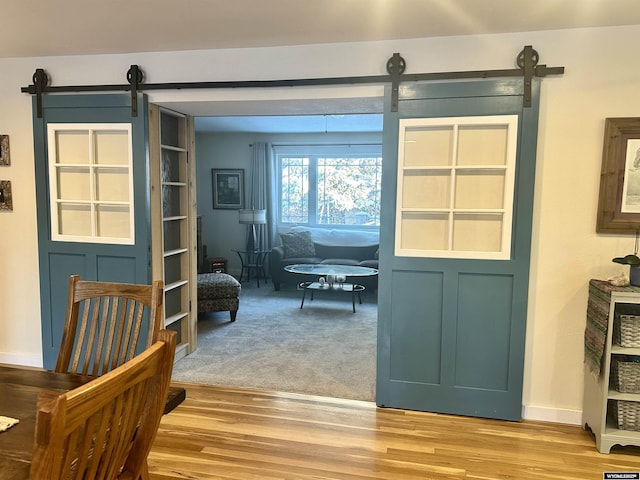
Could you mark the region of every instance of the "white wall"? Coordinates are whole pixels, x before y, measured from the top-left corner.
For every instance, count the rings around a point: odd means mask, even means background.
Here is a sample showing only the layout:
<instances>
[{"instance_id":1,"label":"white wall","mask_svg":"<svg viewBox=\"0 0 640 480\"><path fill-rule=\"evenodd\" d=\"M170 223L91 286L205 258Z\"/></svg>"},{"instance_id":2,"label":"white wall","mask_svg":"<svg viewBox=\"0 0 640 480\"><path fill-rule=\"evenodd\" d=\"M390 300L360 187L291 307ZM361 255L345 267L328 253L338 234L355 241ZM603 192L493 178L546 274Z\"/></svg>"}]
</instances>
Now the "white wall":
<instances>
[{"instance_id":1,"label":"white wall","mask_svg":"<svg viewBox=\"0 0 640 480\"><path fill-rule=\"evenodd\" d=\"M135 62L145 71L147 82L217 80L275 79L384 74L386 61L395 52L400 52L407 61L407 73L504 68L513 68L516 56L524 45L533 45L546 65L567 67L564 75L543 80L534 213L532 263L524 389L525 417L579 423L582 400L583 333L589 278L605 278L621 272L623 268L610 262L612 257L632 252L634 242L632 236L596 235L595 228L604 121L606 117L640 116L640 71L635 60L640 26L366 43L357 44L79 57L0 59L0 133L11 135L12 166L0 168L0 179L13 180L14 212L0 212L0 270L4 272L0 290L0 361L33 364L40 364L39 300L30 98L19 90L30 82L35 68L42 67L50 73L53 85L123 83L126 70ZM247 99L324 98L355 95L378 96L382 90L377 86L256 90L153 92L151 101L243 100Z\"/></svg>"}]
</instances>

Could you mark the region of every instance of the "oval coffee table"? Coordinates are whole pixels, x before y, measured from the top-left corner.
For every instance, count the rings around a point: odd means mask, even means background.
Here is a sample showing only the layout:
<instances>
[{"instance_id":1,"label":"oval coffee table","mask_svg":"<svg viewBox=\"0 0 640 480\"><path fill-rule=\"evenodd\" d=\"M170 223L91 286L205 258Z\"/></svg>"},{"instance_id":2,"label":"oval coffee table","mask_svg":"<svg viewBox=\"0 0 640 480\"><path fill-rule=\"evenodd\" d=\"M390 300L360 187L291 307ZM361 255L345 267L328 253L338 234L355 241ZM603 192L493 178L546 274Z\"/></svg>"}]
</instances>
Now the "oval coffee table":
<instances>
[{"instance_id":1,"label":"oval coffee table","mask_svg":"<svg viewBox=\"0 0 640 480\"><path fill-rule=\"evenodd\" d=\"M291 273L303 275L318 275L318 281L307 281L299 283L299 286L302 290L303 294L300 308L303 308L307 290L311 290L311 300L313 300L313 291L337 291L350 292L352 297L352 309L355 314L355 295L358 294L359 303L362 304L360 293L365 290L364 286L357 283L347 282L348 277L364 277L373 276L378 274L378 270L373 268L347 265L325 264L292 264L284 267L284 270Z\"/></svg>"}]
</instances>

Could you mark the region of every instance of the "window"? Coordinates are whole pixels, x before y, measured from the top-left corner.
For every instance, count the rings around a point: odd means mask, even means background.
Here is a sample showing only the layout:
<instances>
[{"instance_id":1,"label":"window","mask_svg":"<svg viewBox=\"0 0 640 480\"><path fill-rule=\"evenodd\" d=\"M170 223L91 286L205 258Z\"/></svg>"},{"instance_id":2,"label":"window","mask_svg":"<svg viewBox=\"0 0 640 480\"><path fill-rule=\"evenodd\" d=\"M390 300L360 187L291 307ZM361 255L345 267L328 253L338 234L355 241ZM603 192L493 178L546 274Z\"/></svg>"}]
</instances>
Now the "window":
<instances>
[{"instance_id":1,"label":"window","mask_svg":"<svg viewBox=\"0 0 640 480\"><path fill-rule=\"evenodd\" d=\"M49 176L51 196L52 240L78 242L125 244L134 244L134 234L131 124L48 124Z\"/></svg>"},{"instance_id":2,"label":"window","mask_svg":"<svg viewBox=\"0 0 640 480\"><path fill-rule=\"evenodd\" d=\"M510 259L518 116L514 115L469 117L434 119L400 119L396 229L396 256L494 259Z\"/></svg>"},{"instance_id":3,"label":"window","mask_svg":"<svg viewBox=\"0 0 640 480\"><path fill-rule=\"evenodd\" d=\"M281 146L275 148L279 177L279 218L281 224L302 224L312 226L347 226L363 228L380 226L380 199L382 166L381 145L371 145Z\"/></svg>"}]
</instances>

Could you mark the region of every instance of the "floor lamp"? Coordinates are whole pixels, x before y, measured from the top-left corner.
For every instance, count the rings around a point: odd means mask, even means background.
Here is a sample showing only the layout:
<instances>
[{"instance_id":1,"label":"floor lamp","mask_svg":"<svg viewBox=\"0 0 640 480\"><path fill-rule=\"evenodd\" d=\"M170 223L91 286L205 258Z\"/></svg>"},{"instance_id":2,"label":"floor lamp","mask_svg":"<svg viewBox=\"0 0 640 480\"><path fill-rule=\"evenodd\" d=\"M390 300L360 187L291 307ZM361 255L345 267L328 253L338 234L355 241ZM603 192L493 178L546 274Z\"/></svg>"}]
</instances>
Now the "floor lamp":
<instances>
[{"instance_id":1,"label":"floor lamp","mask_svg":"<svg viewBox=\"0 0 640 480\"><path fill-rule=\"evenodd\" d=\"M257 244L256 225L262 224L266 224L266 210L262 209L244 209L239 211L239 224L247 224L247 233L246 252L254 252L259 249L260 245Z\"/></svg>"}]
</instances>

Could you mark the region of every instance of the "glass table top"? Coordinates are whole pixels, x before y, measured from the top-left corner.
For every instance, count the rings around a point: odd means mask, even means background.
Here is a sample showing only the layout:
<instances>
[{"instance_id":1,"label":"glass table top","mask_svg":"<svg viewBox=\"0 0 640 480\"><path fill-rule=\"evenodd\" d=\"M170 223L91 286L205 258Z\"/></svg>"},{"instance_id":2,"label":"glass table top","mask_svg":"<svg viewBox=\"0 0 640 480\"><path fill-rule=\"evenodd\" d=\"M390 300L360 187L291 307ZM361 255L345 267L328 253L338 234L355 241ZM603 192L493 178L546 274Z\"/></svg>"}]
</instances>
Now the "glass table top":
<instances>
[{"instance_id":1,"label":"glass table top","mask_svg":"<svg viewBox=\"0 0 640 480\"><path fill-rule=\"evenodd\" d=\"M373 268L358 266L326 264L292 264L284 267L284 270L292 273L317 275L321 276L326 275L363 276L372 276L378 274L378 270Z\"/></svg>"}]
</instances>

